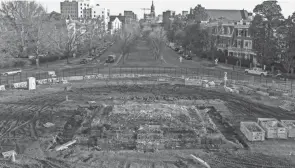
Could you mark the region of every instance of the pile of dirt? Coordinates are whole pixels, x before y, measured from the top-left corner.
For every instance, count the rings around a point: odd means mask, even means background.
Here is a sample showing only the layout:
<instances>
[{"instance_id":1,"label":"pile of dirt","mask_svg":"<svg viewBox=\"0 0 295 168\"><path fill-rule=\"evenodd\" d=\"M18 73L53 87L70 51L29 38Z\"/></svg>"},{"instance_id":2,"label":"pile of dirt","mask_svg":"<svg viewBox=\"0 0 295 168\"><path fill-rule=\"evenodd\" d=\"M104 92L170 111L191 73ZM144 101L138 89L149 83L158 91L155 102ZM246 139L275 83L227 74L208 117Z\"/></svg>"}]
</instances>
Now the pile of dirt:
<instances>
[{"instance_id":1,"label":"pile of dirt","mask_svg":"<svg viewBox=\"0 0 295 168\"><path fill-rule=\"evenodd\" d=\"M282 109L291 112L289 111L294 111L295 109L295 103L290 101L285 100L281 103L283 104L280 106L278 106Z\"/></svg>"},{"instance_id":2,"label":"pile of dirt","mask_svg":"<svg viewBox=\"0 0 295 168\"><path fill-rule=\"evenodd\" d=\"M32 158L39 159L45 159L45 155L42 149L41 148L40 143L37 141L34 142L27 147L24 152L24 155L26 155Z\"/></svg>"}]
</instances>

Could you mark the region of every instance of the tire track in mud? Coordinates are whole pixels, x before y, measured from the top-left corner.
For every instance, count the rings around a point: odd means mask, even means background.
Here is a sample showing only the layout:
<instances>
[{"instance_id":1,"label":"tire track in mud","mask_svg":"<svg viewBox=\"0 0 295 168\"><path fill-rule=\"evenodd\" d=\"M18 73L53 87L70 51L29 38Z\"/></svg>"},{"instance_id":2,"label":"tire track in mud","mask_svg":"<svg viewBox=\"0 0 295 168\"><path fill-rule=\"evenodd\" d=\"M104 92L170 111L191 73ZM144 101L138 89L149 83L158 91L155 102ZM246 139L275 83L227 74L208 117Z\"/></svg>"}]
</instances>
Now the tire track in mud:
<instances>
[{"instance_id":1,"label":"tire track in mud","mask_svg":"<svg viewBox=\"0 0 295 168\"><path fill-rule=\"evenodd\" d=\"M218 91L210 91L206 90L196 89L198 95L199 94L200 95L202 99L218 99L222 100L226 102L227 106L232 112L237 113L242 113L246 115L250 115L256 117L262 117L287 118L294 118L294 114L293 116L292 113L283 111L279 108L276 108L256 103L255 103L250 100L245 99L233 94L217 92ZM251 113L249 110L251 106Z\"/></svg>"}]
</instances>

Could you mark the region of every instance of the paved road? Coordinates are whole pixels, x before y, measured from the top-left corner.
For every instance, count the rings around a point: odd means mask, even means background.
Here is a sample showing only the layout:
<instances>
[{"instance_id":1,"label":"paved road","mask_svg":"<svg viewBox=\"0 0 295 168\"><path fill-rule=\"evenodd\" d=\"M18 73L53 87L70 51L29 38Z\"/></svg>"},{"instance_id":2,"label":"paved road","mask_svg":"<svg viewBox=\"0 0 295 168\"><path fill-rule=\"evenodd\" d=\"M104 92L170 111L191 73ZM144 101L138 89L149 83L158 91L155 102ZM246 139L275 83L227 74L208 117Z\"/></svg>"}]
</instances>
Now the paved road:
<instances>
[{"instance_id":1,"label":"paved road","mask_svg":"<svg viewBox=\"0 0 295 168\"><path fill-rule=\"evenodd\" d=\"M163 68L155 67L118 67L111 65L107 65L107 66L103 64L108 55L112 53L112 51L107 51L101 56L102 62L101 64L85 65L78 65L73 68L64 69L59 71L56 71L56 75L60 77L73 76L88 75L100 73L107 74L124 74L128 73L135 74L152 74L163 73L172 75L189 75L209 77L216 77L223 80L224 74L224 70L221 70L213 68L200 67L199 64L190 60L184 60L182 64L179 61L179 55L168 47L164 50L163 54L165 61L169 64L176 66L177 67L161 67ZM269 85L274 81L277 83L284 84L289 87L295 83L294 81L290 81L286 82L278 79L266 78L258 76L247 75L243 73L235 71L228 70L228 79L249 81L255 83L261 83ZM39 79L44 79L49 77L47 72L26 72L20 75L5 77L1 77L0 84L5 84L15 82L25 81L28 77L33 76Z\"/></svg>"},{"instance_id":2,"label":"paved road","mask_svg":"<svg viewBox=\"0 0 295 168\"><path fill-rule=\"evenodd\" d=\"M71 64L67 65L65 62L67 61L65 60L61 60L60 62L56 63L49 63L49 67L47 69L46 65L44 65L38 70L32 67L28 69L23 69L23 70L22 74L18 75L2 76L0 76L0 85L3 84L19 82L25 81L29 77L35 77L38 79L42 79L47 78L49 77L48 72L49 71L54 71L56 72L58 76L67 76L67 74L81 74L86 73L85 69L94 69L90 67L96 67L96 69L106 67L104 64L106 59L107 59L108 55L113 54L113 51L117 49L115 44L112 46L104 53L98 58L96 59L100 60L100 64L96 61L91 62L93 63L85 64L80 64L80 61L83 57L78 58L74 59L70 59ZM89 56L88 55L87 53L85 57Z\"/></svg>"},{"instance_id":3,"label":"paved road","mask_svg":"<svg viewBox=\"0 0 295 168\"><path fill-rule=\"evenodd\" d=\"M213 67L200 67L200 63L190 60L183 60L182 64L181 62L180 64L179 57L180 55L168 47L166 47L163 53L164 59L165 59L167 63L172 64L178 67L187 68L193 68L193 72L194 70L198 75L205 76L214 76L219 78L223 78L224 76L224 72L227 72L228 79L239 80L252 81L269 85L273 81L276 83L281 83L285 84L290 85L294 83L295 85L295 80L283 81L283 80L270 77L264 77L246 74L242 73L244 72L240 70L239 69L234 71L230 68L229 69L225 69Z\"/></svg>"}]
</instances>

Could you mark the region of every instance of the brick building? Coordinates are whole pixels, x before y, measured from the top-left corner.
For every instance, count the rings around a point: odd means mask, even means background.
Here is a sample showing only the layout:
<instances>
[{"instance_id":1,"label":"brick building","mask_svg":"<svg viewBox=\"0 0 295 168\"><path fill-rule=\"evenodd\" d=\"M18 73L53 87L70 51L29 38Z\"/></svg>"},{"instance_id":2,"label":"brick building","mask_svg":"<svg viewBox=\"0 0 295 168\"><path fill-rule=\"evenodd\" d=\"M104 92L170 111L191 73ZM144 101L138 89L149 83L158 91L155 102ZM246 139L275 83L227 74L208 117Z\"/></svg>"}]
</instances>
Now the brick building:
<instances>
[{"instance_id":1,"label":"brick building","mask_svg":"<svg viewBox=\"0 0 295 168\"><path fill-rule=\"evenodd\" d=\"M217 37L215 42L217 49L223 52L227 56L238 57L236 58L249 60L255 64L256 64L255 52L253 51L252 40L249 30L250 24L252 20L252 14L244 10L215 10L209 9L211 10L206 10L209 16L208 20L207 28L211 29L211 34Z\"/></svg>"}]
</instances>

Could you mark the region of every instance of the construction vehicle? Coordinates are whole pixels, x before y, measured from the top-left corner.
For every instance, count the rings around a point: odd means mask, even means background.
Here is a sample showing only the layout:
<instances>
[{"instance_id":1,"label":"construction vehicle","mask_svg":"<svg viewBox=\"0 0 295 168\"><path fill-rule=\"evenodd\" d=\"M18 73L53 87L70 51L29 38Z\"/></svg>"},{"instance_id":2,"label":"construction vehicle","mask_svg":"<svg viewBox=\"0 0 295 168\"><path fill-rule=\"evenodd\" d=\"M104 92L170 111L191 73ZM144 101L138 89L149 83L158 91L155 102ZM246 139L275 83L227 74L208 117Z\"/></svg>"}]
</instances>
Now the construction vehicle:
<instances>
[{"instance_id":1,"label":"construction vehicle","mask_svg":"<svg viewBox=\"0 0 295 168\"><path fill-rule=\"evenodd\" d=\"M106 61L106 63L114 63L115 61L116 56L114 55L109 55Z\"/></svg>"}]
</instances>

